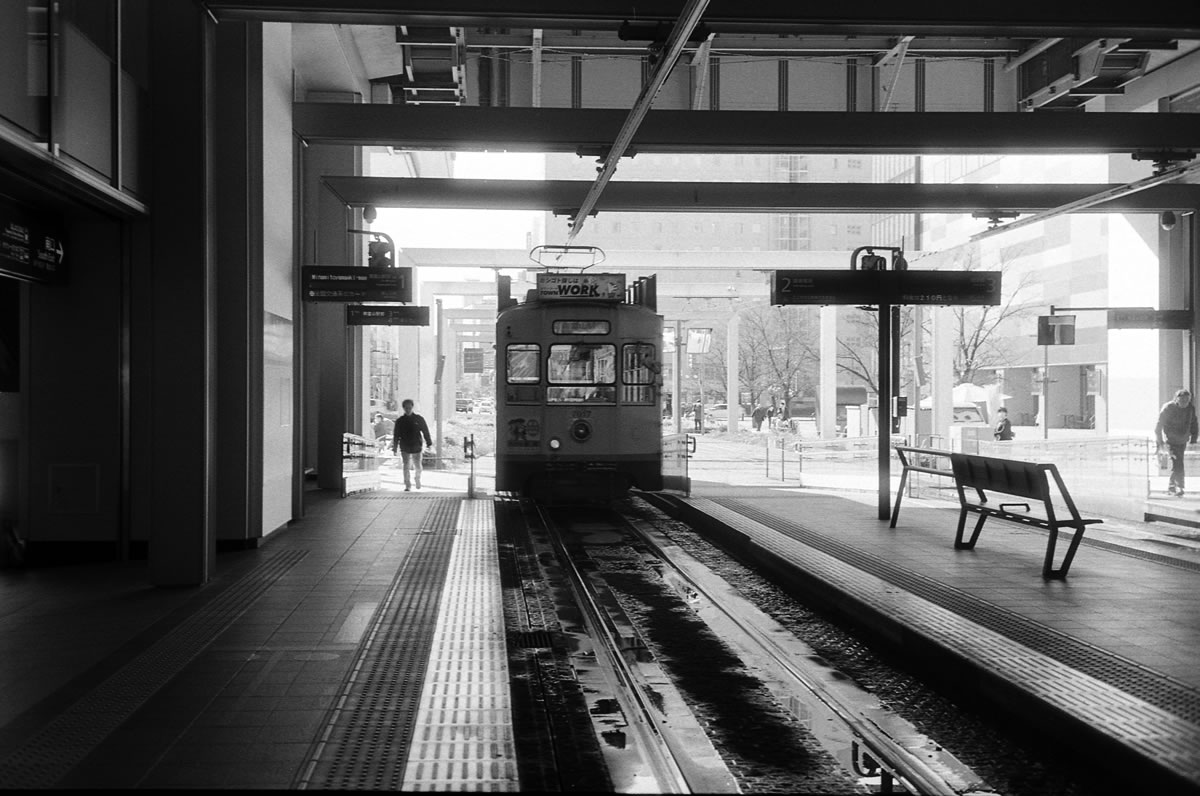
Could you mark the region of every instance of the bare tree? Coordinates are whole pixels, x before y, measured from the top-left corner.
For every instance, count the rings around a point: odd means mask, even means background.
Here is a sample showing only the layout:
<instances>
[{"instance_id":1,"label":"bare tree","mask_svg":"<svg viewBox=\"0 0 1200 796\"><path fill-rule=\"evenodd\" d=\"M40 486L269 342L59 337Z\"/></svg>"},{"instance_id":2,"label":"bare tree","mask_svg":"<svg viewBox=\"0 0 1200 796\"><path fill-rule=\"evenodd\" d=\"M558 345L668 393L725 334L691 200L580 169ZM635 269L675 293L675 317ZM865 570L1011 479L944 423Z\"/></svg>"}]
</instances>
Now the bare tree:
<instances>
[{"instance_id":1,"label":"bare tree","mask_svg":"<svg viewBox=\"0 0 1200 796\"><path fill-rule=\"evenodd\" d=\"M766 393L786 399L811 391L816 379L817 362L814 308L792 307L773 307L762 305L743 310L739 317L739 389L750 393L753 402ZM708 354L704 356L697 370L708 384L719 384L723 390L727 389L726 351L728 338L724 335L717 335Z\"/></svg>"},{"instance_id":2,"label":"bare tree","mask_svg":"<svg viewBox=\"0 0 1200 796\"><path fill-rule=\"evenodd\" d=\"M1037 310L1037 304L1028 297L1035 278L1031 272L1018 273L1013 262L1032 253L1032 242L1006 249L998 268L1002 275L1003 292L1000 305L955 306L952 310L955 319L954 366L955 384L975 381L981 373L1010 365L1015 357L1012 347L1006 345L1005 333L1014 320L1026 317ZM838 369L859 379L877 394L879 320L877 311L865 311L849 318L850 335L838 341ZM978 245L961 247L934 256L946 270L971 271L985 269ZM901 327L899 339L902 346L911 346L914 324L912 307L901 307L900 312ZM915 393L911 373L902 368L901 392ZM927 321L922 321L922 340L930 340ZM901 362L908 361L908 356L902 349ZM926 357L923 350L919 359L922 363Z\"/></svg>"}]
</instances>

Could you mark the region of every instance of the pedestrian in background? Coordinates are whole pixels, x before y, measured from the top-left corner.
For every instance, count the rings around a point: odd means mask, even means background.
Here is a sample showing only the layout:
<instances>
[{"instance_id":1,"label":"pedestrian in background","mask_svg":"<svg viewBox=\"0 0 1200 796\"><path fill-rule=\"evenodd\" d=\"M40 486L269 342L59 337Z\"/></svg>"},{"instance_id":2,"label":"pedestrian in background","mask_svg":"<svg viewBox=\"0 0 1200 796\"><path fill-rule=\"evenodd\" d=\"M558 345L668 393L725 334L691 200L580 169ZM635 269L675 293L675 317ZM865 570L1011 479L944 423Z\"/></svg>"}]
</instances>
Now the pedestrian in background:
<instances>
[{"instance_id":1,"label":"pedestrian in background","mask_svg":"<svg viewBox=\"0 0 1200 796\"><path fill-rule=\"evenodd\" d=\"M1164 440L1169 451L1171 468L1168 493L1182 497L1184 494L1184 456L1188 442L1196 443L1199 430L1194 408L1191 404L1191 392L1182 388L1177 390L1173 399L1161 407L1155 429L1157 447L1161 451L1164 445Z\"/></svg>"},{"instance_id":2,"label":"pedestrian in background","mask_svg":"<svg viewBox=\"0 0 1200 796\"><path fill-rule=\"evenodd\" d=\"M760 404L753 410L752 417L752 422L753 430L757 432L761 430L763 422L766 417L766 408Z\"/></svg>"},{"instance_id":3,"label":"pedestrian in background","mask_svg":"<svg viewBox=\"0 0 1200 796\"><path fill-rule=\"evenodd\" d=\"M1008 441L1012 440L1014 436L1011 423L1008 417L1007 409L1001 406L997 411L998 419L994 431L994 436L997 441Z\"/></svg>"},{"instance_id":4,"label":"pedestrian in background","mask_svg":"<svg viewBox=\"0 0 1200 796\"><path fill-rule=\"evenodd\" d=\"M415 484L417 489L421 490L422 458L422 440L427 447L433 445L427 423L421 415L414 413L414 402L410 399L405 399L402 403L403 414L398 417L394 424L392 446L393 455L399 450L401 455L405 487L405 491L411 491L410 466L415 472Z\"/></svg>"}]
</instances>

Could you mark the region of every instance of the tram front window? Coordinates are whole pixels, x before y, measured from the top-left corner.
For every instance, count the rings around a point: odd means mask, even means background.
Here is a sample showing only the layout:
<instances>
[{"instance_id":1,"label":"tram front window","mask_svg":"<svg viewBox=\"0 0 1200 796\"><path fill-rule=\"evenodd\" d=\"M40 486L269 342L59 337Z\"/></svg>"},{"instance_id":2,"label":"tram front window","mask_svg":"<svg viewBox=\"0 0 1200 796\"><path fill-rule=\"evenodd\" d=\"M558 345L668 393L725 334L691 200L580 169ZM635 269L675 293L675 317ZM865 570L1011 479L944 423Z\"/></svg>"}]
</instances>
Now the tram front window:
<instances>
[{"instance_id":1,"label":"tram front window","mask_svg":"<svg viewBox=\"0 0 1200 796\"><path fill-rule=\"evenodd\" d=\"M616 346L609 344L560 344L551 346L547 367L548 385L547 392L547 403L615 403Z\"/></svg>"}]
</instances>

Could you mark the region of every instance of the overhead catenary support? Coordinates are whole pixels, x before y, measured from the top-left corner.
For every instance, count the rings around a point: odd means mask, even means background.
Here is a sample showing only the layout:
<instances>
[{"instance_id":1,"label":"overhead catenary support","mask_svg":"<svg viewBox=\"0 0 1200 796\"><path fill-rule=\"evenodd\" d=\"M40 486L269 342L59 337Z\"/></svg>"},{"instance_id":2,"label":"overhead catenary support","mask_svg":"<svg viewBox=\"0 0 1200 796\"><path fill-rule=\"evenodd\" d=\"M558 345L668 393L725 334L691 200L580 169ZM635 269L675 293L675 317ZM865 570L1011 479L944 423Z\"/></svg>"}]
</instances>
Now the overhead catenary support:
<instances>
[{"instance_id":1,"label":"overhead catenary support","mask_svg":"<svg viewBox=\"0 0 1200 796\"><path fill-rule=\"evenodd\" d=\"M631 142L640 124L683 50L692 31L699 21L710 0L689 0L679 20L671 31L662 55L649 79L643 87L635 103L607 154L596 180L585 197L574 217L566 241L568 246L582 229L602 191L614 174L620 158Z\"/></svg>"},{"instance_id":2,"label":"overhead catenary support","mask_svg":"<svg viewBox=\"0 0 1200 796\"><path fill-rule=\"evenodd\" d=\"M910 35L901 37L894 47L882 55L874 65L880 72L881 77L880 86L884 96L880 111L885 112L890 111L905 59L909 45L915 37ZM885 84L882 78L884 67L893 69L891 77Z\"/></svg>"},{"instance_id":3,"label":"overhead catenary support","mask_svg":"<svg viewBox=\"0 0 1200 796\"><path fill-rule=\"evenodd\" d=\"M1102 203L1112 201L1169 182L1177 180L1200 169L1200 160L1193 163L1177 166L1146 178L1099 192L1090 196L1001 225L992 227L971 237L972 241L1047 220L1054 217L1086 209Z\"/></svg>"},{"instance_id":4,"label":"overhead catenary support","mask_svg":"<svg viewBox=\"0 0 1200 796\"><path fill-rule=\"evenodd\" d=\"M532 51L531 55L532 67L532 95L531 106L539 109L542 104L542 78L543 60L542 56L543 42L543 29L535 28L532 33Z\"/></svg>"},{"instance_id":5,"label":"overhead catenary support","mask_svg":"<svg viewBox=\"0 0 1200 796\"><path fill-rule=\"evenodd\" d=\"M690 62L696 73L694 81L694 91L691 106L691 110L699 110L703 109L702 103L706 92L710 70L711 60L710 56L711 44L715 34L710 34L695 52Z\"/></svg>"}]
</instances>

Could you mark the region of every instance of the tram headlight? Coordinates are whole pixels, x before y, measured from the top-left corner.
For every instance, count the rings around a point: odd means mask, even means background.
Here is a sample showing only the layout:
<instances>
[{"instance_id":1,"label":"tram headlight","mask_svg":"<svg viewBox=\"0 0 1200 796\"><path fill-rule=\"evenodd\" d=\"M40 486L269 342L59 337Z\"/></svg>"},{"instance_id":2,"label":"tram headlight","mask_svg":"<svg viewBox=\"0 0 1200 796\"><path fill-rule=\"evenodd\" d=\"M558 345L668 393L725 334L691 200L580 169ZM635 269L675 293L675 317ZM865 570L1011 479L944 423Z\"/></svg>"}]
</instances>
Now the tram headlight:
<instances>
[{"instance_id":1,"label":"tram headlight","mask_svg":"<svg viewBox=\"0 0 1200 796\"><path fill-rule=\"evenodd\" d=\"M551 450L559 450L561 446L561 441L557 437L549 439L548 445Z\"/></svg>"},{"instance_id":2,"label":"tram headlight","mask_svg":"<svg viewBox=\"0 0 1200 796\"><path fill-rule=\"evenodd\" d=\"M582 419L576 419L571 424L569 430L571 437L577 442L585 442L592 436L592 428L590 423Z\"/></svg>"}]
</instances>

